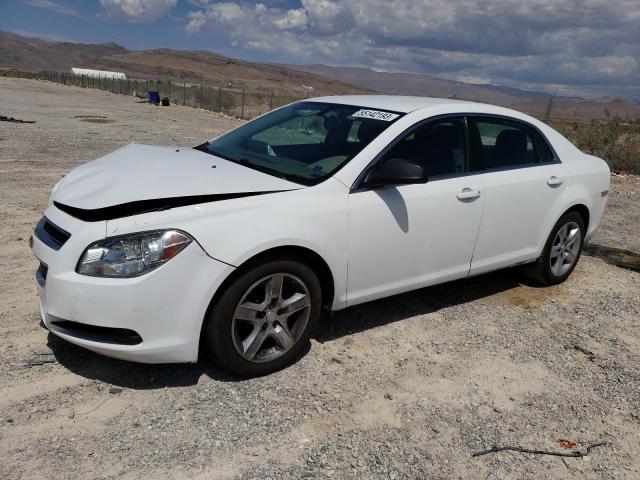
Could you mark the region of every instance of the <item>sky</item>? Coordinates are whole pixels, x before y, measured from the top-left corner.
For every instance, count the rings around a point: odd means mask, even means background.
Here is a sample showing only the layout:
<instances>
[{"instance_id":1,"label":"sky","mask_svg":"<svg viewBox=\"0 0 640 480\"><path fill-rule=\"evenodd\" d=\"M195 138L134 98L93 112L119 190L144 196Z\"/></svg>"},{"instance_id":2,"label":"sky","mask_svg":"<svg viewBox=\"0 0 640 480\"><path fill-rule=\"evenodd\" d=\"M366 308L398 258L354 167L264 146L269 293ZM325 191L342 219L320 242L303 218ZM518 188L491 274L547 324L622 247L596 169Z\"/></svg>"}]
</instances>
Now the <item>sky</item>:
<instances>
[{"instance_id":1,"label":"sky","mask_svg":"<svg viewBox=\"0 0 640 480\"><path fill-rule=\"evenodd\" d=\"M116 42L130 49L167 48L212 51L237 58L268 63L317 63L371 67L378 70L423 73L443 78L473 83L485 83L585 97L624 96L640 100L640 0L291 0L252 2L243 0L224 2L206 0L0 0L0 29L49 40L88 43Z\"/></svg>"}]
</instances>

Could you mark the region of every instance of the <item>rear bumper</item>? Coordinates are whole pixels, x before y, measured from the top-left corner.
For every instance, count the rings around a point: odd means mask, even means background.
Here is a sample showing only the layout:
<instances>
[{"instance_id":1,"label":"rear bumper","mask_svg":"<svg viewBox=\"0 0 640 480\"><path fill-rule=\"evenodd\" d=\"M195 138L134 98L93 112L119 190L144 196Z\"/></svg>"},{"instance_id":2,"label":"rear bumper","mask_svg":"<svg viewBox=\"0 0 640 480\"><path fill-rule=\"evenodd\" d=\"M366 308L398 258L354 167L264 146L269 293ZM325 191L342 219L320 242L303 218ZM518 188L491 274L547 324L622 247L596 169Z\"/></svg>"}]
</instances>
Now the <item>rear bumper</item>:
<instances>
[{"instance_id":1,"label":"rear bumper","mask_svg":"<svg viewBox=\"0 0 640 480\"><path fill-rule=\"evenodd\" d=\"M77 262L87 245L104 237L104 225L66 219L67 215L54 208L47 210L46 215L54 223L69 232L72 236L57 252L34 235L32 249L37 258L47 266L45 278L38 281L41 315L45 327L54 334L72 343L111 357L146 363L197 362L200 334L203 320L214 292L234 268L210 258L195 241L164 265L140 277L121 279L91 277L77 274L75 270Z\"/></svg>"}]
</instances>

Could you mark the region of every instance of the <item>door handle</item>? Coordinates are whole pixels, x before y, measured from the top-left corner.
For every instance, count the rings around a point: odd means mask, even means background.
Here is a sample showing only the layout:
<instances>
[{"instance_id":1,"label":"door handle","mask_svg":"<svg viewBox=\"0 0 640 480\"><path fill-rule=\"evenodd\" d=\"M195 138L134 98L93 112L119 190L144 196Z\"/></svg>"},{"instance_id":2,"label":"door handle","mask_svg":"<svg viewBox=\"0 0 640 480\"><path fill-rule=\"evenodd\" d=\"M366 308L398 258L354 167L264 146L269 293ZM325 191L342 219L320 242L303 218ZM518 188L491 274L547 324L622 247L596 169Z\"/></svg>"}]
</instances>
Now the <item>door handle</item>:
<instances>
[{"instance_id":1,"label":"door handle","mask_svg":"<svg viewBox=\"0 0 640 480\"><path fill-rule=\"evenodd\" d=\"M552 187L556 187L559 186L563 183L563 179L556 176L552 176L547 180L547 184Z\"/></svg>"},{"instance_id":2,"label":"door handle","mask_svg":"<svg viewBox=\"0 0 640 480\"><path fill-rule=\"evenodd\" d=\"M473 188L465 187L457 194L457 198L461 200L465 200L472 199L480 197L481 193L479 189Z\"/></svg>"}]
</instances>

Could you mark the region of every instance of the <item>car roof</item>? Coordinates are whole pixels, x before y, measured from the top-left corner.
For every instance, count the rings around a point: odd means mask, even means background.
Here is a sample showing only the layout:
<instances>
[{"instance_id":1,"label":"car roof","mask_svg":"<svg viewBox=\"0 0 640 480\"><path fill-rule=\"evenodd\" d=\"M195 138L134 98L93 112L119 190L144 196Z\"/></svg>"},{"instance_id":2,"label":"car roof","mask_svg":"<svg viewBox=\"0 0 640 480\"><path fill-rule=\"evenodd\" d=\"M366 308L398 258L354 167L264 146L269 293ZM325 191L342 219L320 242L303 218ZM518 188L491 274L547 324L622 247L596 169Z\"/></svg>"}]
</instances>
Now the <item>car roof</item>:
<instances>
[{"instance_id":1,"label":"car roof","mask_svg":"<svg viewBox=\"0 0 640 480\"><path fill-rule=\"evenodd\" d=\"M448 105L457 105L462 109L466 105L473 105L476 109L483 104L474 102L451 99L429 97L407 96L383 95L343 95L339 96L328 96L311 98L306 101L323 102L350 105L376 109L407 113L423 108L434 107ZM485 106L491 107L489 104Z\"/></svg>"}]
</instances>

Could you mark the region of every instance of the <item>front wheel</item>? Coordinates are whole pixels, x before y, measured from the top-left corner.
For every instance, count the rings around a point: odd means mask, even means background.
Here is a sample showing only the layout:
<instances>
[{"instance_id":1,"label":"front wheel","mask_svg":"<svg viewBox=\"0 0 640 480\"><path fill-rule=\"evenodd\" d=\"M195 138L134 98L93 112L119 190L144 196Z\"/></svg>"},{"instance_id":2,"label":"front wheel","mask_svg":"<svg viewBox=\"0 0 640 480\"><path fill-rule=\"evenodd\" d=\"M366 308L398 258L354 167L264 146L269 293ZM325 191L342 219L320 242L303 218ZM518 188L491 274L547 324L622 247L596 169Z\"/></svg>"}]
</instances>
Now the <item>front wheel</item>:
<instances>
[{"instance_id":1,"label":"front wheel","mask_svg":"<svg viewBox=\"0 0 640 480\"><path fill-rule=\"evenodd\" d=\"M580 257L583 245L585 228L584 221L581 215L576 212L569 212L561 217L555 225L548 238L542 253L536 262L526 265L524 271L532 279L544 285L554 285L564 282L569 276L575 267Z\"/></svg>"},{"instance_id":2,"label":"front wheel","mask_svg":"<svg viewBox=\"0 0 640 480\"><path fill-rule=\"evenodd\" d=\"M219 298L207 321L204 340L205 345L218 365L233 373L244 376L262 375L282 368L293 362L308 344L311 332L319 317L322 303L320 282L314 272L305 264L294 259L269 261L253 267L238 276Z\"/></svg>"}]
</instances>

